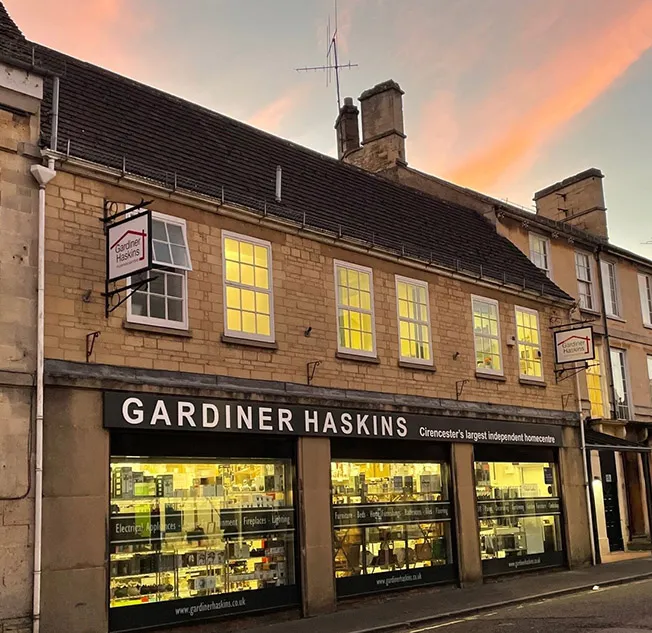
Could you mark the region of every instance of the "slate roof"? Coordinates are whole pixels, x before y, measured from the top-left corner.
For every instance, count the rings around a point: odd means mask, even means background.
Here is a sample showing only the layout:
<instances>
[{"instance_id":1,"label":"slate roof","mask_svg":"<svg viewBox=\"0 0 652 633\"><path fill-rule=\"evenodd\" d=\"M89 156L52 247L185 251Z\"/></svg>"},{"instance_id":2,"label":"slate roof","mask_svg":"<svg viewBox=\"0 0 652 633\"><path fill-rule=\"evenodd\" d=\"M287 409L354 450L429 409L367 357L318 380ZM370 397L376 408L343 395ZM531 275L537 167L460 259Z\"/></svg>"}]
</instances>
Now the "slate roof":
<instances>
[{"instance_id":1,"label":"slate roof","mask_svg":"<svg viewBox=\"0 0 652 633\"><path fill-rule=\"evenodd\" d=\"M61 76L58 150L71 155L184 189L224 199L260 212L300 222L310 227L442 266L466 274L514 285L555 299L573 300L544 275L511 242L496 233L492 225L473 210L435 198L266 133L235 120L105 70L30 42L24 53ZM274 203L276 165L283 167L282 203ZM50 139L49 102L43 111L43 139ZM18 55L15 44L0 40L0 53Z\"/></svg>"}]
</instances>

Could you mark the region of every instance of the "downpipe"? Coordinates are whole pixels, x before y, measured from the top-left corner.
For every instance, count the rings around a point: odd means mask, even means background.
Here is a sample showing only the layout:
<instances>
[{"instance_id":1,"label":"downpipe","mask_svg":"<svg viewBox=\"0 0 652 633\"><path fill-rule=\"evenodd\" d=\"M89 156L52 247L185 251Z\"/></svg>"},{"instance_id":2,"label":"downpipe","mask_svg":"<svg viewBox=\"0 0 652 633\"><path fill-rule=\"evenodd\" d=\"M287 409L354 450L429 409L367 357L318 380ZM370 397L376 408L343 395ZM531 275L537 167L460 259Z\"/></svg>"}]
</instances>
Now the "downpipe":
<instances>
[{"instance_id":1,"label":"downpipe","mask_svg":"<svg viewBox=\"0 0 652 633\"><path fill-rule=\"evenodd\" d=\"M43 476L43 429L44 395L44 310L45 288L45 236L46 190L47 185L56 175L53 159L49 159L47 167L43 165L33 165L30 171L39 185L38 206L38 252L37 275L37 297L36 396L35 429L34 529L33 584L33 605L32 628L33 633L40 633L41 597L42 545Z\"/></svg>"}]
</instances>

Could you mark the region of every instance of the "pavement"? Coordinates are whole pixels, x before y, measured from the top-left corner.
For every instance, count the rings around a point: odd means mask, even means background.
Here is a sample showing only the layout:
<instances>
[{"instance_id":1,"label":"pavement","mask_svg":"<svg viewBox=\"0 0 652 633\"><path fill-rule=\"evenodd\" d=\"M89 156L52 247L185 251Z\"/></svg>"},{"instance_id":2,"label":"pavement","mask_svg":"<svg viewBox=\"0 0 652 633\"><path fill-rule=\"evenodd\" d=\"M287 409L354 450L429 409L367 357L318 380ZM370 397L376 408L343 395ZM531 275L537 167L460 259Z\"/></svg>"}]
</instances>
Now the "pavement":
<instances>
[{"instance_id":1,"label":"pavement","mask_svg":"<svg viewBox=\"0 0 652 633\"><path fill-rule=\"evenodd\" d=\"M593 591L589 590L516 606L506 607L497 610L408 630L404 633L438 633L437 629L442 629L441 633L637 633L652 631L652 578L623 585L614 585Z\"/></svg>"},{"instance_id":2,"label":"pavement","mask_svg":"<svg viewBox=\"0 0 652 633\"><path fill-rule=\"evenodd\" d=\"M263 625L259 619L250 622L246 629L247 633L391 633L430 628L438 622L449 621L509 606L535 602L590 590L597 584L601 589L652 578L652 556L569 571L565 570L507 577L464 588L445 586L387 593L363 599L341 601L336 612L324 615Z\"/></svg>"}]
</instances>

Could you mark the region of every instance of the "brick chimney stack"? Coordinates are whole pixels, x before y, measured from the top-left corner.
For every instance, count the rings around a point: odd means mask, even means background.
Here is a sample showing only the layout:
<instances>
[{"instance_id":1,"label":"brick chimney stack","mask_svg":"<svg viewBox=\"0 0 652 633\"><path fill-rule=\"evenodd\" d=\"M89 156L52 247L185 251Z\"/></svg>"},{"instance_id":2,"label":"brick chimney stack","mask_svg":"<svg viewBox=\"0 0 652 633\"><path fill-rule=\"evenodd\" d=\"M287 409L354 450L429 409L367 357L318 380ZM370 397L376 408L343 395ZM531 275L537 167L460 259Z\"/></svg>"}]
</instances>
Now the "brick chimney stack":
<instances>
[{"instance_id":1,"label":"brick chimney stack","mask_svg":"<svg viewBox=\"0 0 652 633\"><path fill-rule=\"evenodd\" d=\"M345 97L344 104L341 108L340 112L335 124L335 128L337 132L338 150L338 158L343 159L353 151L360 148L359 127L359 110L353 103L352 97Z\"/></svg>"}]
</instances>

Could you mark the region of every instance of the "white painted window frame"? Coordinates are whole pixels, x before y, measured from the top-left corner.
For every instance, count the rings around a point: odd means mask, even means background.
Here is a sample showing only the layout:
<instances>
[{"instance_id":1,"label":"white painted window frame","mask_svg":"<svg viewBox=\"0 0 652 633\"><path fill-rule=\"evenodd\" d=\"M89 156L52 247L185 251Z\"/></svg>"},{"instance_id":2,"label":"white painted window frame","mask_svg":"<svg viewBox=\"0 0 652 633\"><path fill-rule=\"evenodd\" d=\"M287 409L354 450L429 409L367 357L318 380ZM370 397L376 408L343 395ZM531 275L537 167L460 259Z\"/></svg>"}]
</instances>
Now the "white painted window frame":
<instances>
[{"instance_id":1,"label":"white painted window frame","mask_svg":"<svg viewBox=\"0 0 652 633\"><path fill-rule=\"evenodd\" d=\"M189 265L183 269L166 263L156 264L164 269L169 269L182 276L182 313L183 319L181 322L154 317L134 314L132 308L132 296L127 302L127 322L137 324L146 325L168 329L183 330L187 331L189 327L188 310L188 271L192 271L192 262L189 244L187 234L187 225L185 219L180 218L157 212L151 211L152 220L158 220L163 222L180 226L183 232ZM156 267L147 272L151 277L156 275ZM132 283L132 277L129 277L127 283ZM151 257L154 259L154 252Z\"/></svg>"},{"instance_id":2,"label":"white painted window frame","mask_svg":"<svg viewBox=\"0 0 652 633\"><path fill-rule=\"evenodd\" d=\"M545 381L541 335L540 316L537 310L515 305L514 311L516 331L516 337L519 368L519 376L521 379L541 382ZM537 334L539 342L536 346L530 342L520 340L518 334L518 327L517 316L519 311L525 313L536 316ZM522 373L520 363L520 347L521 345L532 348L536 348L538 353L538 358L541 363L541 377Z\"/></svg>"},{"instance_id":3,"label":"white painted window frame","mask_svg":"<svg viewBox=\"0 0 652 633\"><path fill-rule=\"evenodd\" d=\"M614 373L614 364L611 354L616 353L622 354L624 370L624 381L627 398L627 405L628 415L627 420L631 420L633 415L633 399L628 362L628 349L613 347L610 350L610 362L612 374ZM618 406L616 402L612 403L614 413L616 413ZM624 418L616 417L616 419L626 419ZM612 375L612 381L615 377Z\"/></svg>"},{"instance_id":4,"label":"white painted window frame","mask_svg":"<svg viewBox=\"0 0 652 633\"><path fill-rule=\"evenodd\" d=\"M594 274L591 255L583 251L576 250L574 253L575 274L577 283L578 293L578 304L581 310L586 310L596 312L598 311L598 307L596 304L596 297L594 279ZM591 306L589 307L580 305L580 283L588 284L590 290ZM580 278L579 274L578 257L586 257L588 264L587 268L589 276L589 280Z\"/></svg>"},{"instance_id":5,"label":"white painted window frame","mask_svg":"<svg viewBox=\"0 0 652 633\"><path fill-rule=\"evenodd\" d=\"M399 357L401 361L429 366L434 365L433 351L432 332L430 310L430 303L428 282L406 277L399 275L395 275L396 307L397 313L398 333ZM425 325L428 329L429 339L428 343L430 354L430 359L422 359L409 356L404 356L401 351L401 338L400 325L402 321L410 323L414 323L421 326ZM400 316L398 288L399 283L405 283L405 284L424 288L426 293L426 322L419 320L412 319Z\"/></svg>"},{"instance_id":6,"label":"white painted window frame","mask_svg":"<svg viewBox=\"0 0 652 633\"><path fill-rule=\"evenodd\" d=\"M498 301L493 299L477 295L471 295L471 302L472 332L474 348L474 364L476 373L499 376L504 376L505 370L505 358L503 353L500 318L500 305ZM477 353L475 327L474 319L475 313L474 307L476 301L491 304L496 307L497 327L497 338L490 335L482 335L488 338L497 339L499 346L500 361L501 367L500 371L489 368L481 367L477 367Z\"/></svg>"},{"instance_id":7,"label":"white painted window frame","mask_svg":"<svg viewBox=\"0 0 652 633\"><path fill-rule=\"evenodd\" d=\"M603 302L605 313L608 317L614 317L617 319L622 319L622 311L617 266L616 262L609 260L600 261L603 286ZM610 285L611 277L610 272L613 271L613 278L614 286L613 293ZM612 311L613 303L616 305L616 310Z\"/></svg>"},{"instance_id":8,"label":"white painted window frame","mask_svg":"<svg viewBox=\"0 0 652 633\"><path fill-rule=\"evenodd\" d=\"M222 264L222 283L223 305L224 333L228 337L251 341L274 343L275 339L274 294L272 265L273 267L272 245L269 241L222 229L221 234ZM270 336L232 330L228 329L227 300L227 287L232 287L266 293L269 297L270 315ZM239 283L227 281L226 276L226 255L225 242L228 238L266 248L268 255L268 289L259 288L255 286L250 286Z\"/></svg>"},{"instance_id":9,"label":"white painted window frame","mask_svg":"<svg viewBox=\"0 0 652 633\"><path fill-rule=\"evenodd\" d=\"M335 310L337 345L338 353L373 358L377 358L377 335L375 319L375 306L374 287L373 268L355 264L342 260L334 260L333 268L336 300L336 312ZM351 306L343 306L340 302L340 295L338 279L338 268L354 270L361 272L368 273L370 277L370 292L371 310L356 309L362 314L371 314L372 330L372 351L358 350L342 346L340 342L339 315L340 308L351 310Z\"/></svg>"},{"instance_id":10,"label":"white painted window frame","mask_svg":"<svg viewBox=\"0 0 652 633\"><path fill-rule=\"evenodd\" d=\"M638 273L639 299L640 297L641 312L643 324L646 328L652 328L652 276L644 273Z\"/></svg>"},{"instance_id":11,"label":"white painted window frame","mask_svg":"<svg viewBox=\"0 0 652 633\"><path fill-rule=\"evenodd\" d=\"M530 260L543 272L550 278L552 278L551 246L551 242L549 238L540 234L530 231L529 236ZM546 268L540 268L534 261L534 250L535 241L543 242L545 250Z\"/></svg>"}]
</instances>

